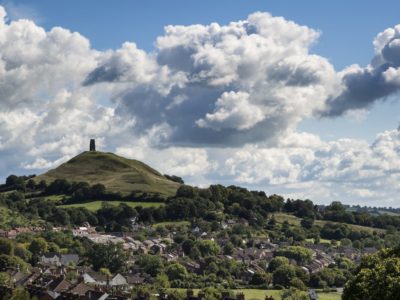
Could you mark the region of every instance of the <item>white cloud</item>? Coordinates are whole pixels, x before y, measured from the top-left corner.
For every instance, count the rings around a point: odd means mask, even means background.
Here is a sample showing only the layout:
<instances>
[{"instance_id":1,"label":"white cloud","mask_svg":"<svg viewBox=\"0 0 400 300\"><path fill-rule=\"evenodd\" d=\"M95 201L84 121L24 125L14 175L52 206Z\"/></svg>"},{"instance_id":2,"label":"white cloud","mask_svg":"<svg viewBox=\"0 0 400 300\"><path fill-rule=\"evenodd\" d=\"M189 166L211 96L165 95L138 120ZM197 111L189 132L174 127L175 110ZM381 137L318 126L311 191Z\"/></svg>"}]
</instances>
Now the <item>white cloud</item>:
<instances>
[{"instance_id":1,"label":"white cloud","mask_svg":"<svg viewBox=\"0 0 400 300\"><path fill-rule=\"evenodd\" d=\"M239 184L245 184L255 187L265 186L269 190L277 191L281 190L292 196L311 197L315 195L317 201L324 201L341 200L348 203L367 200L376 201L375 205L391 203L397 196L399 189L395 182L400 176L400 133L396 130L380 133L371 145L362 140L344 139L328 142L323 142L317 137L312 138L309 134L304 134L306 139L301 143L291 142L283 144L279 147L265 148L254 146L248 146L233 152L230 158L226 159L221 176L229 176ZM299 134L295 133L289 140L298 140ZM321 190L329 190L322 194ZM321 192L315 193L316 188Z\"/></svg>"},{"instance_id":2,"label":"white cloud","mask_svg":"<svg viewBox=\"0 0 400 300\"><path fill-rule=\"evenodd\" d=\"M258 106L251 104L248 93L240 92L237 93L233 92L224 92L216 102L216 110L212 113L207 113L205 119L200 119L195 122L198 126L211 128L217 130L228 128L242 130L251 128L264 119L264 115L262 111Z\"/></svg>"},{"instance_id":3,"label":"white cloud","mask_svg":"<svg viewBox=\"0 0 400 300\"><path fill-rule=\"evenodd\" d=\"M320 35L317 31L265 13L253 13L245 21L232 22L224 26L214 23L207 25L177 26L166 26L164 35L157 38L155 53L145 54L134 46L129 47L125 46L104 59L85 81L86 85L108 82L121 84L129 82L125 89L112 96L117 105L117 113L127 117L134 118L137 122L135 129L137 134L145 134L147 130L164 123L171 128L170 134L160 141L161 145L202 146L206 145L221 146L236 146L273 139L289 130L294 129L299 122L325 108L325 98L340 91L339 78L328 60L320 56L309 54L309 48ZM141 57L139 66L137 57Z\"/></svg>"}]
</instances>

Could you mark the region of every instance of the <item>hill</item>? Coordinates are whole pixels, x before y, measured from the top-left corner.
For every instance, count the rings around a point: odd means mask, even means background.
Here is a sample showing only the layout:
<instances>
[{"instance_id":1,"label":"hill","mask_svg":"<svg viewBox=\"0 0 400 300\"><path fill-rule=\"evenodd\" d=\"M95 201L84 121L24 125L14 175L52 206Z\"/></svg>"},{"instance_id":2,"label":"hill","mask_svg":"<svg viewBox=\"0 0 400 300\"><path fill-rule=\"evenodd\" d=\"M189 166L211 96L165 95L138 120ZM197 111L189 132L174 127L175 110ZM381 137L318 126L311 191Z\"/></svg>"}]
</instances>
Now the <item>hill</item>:
<instances>
[{"instance_id":1,"label":"hill","mask_svg":"<svg viewBox=\"0 0 400 300\"><path fill-rule=\"evenodd\" d=\"M175 194L179 184L168 179L154 169L140 161L122 157L112 153L93 151L87 151L78 155L60 166L34 178L36 182L44 180L48 183L52 182L57 179L64 179L70 182L78 182L85 181L92 185L100 183L104 185L109 192L119 192L124 195L128 195L134 191L152 193L157 193L163 196L170 196Z\"/></svg>"}]
</instances>

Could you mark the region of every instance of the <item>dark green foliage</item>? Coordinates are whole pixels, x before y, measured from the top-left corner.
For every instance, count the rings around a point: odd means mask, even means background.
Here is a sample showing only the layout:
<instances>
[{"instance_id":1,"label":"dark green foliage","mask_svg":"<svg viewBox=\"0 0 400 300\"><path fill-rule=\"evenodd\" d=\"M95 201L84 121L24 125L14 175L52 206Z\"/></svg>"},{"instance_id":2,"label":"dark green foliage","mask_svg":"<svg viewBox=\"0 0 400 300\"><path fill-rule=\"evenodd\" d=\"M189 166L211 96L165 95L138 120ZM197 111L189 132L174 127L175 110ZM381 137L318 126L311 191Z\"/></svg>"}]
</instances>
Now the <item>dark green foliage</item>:
<instances>
[{"instance_id":1,"label":"dark green foliage","mask_svg":"<svg viewBox=\"0 0 400 300\"><path fill-rule=\"evenodd\" d=\"M342 299L346 300L365 299L382 299L386 300L393 299L397 299L400 294L400 248L398 248L381 250L376 254L364 257L359 267L357 267L355 277L346 283Z\"/></svg>"},{"instance_id":2,"label":"dark green foliage","mask_svg":"<svg viewBox=\"0 0 400 300\"><path fill-rule=\"evenodd\" d=\"M164 174L164 178L165 177L170 180L181 184L184 184L184 180L180 177L174 175L170 175Z\"/></svg>"},{"instance_id":3,"label":"dark green foliage","mask_svg":"<svg viewBox=\"0 0 400 300\"><path fill-rule=\"evenodd\" d=\"M48 250L48 245L47 241L43 238L40 237L38 238L33 239L29 246L29 250L34 256L38 256L43 254L47 252Z\"/></svg>"},{"instance_id":4,"label":"dark green foliage","mask_svg":"<svg viewBox=\"0 0 400 300\"><path fill-rule=\"evenodd\" d=\"M290 247L282 248L278 249L275 254L277 256L281 256L296 260L299 264L303 265L310 262L312 257L312 253L309 249L299 246L288 246Z\"/></svg>"},{"instance_id":5,"label":"dark green foliage","mask_svg":"<svg viewBox=\"0 0 400 300\"><path fill-rule=\"evenodd\" d=\"M100 270L102 268L106 268L110 270L110 272L114 273L118 272L122 272L126 266L127 253L123 249L121 244L107 243L109 244L94 244L92 248L88 253L87 258L90 263L96 271Z\"/></svg>"},{"instance_id":6,"label":"dark green foliage","mask_svg":"<svg viewBox=\"0 0 400 300\"><path fill-rule=\"evenodd\" d=\"M154 277L163 272L164 266L163 262L160 256L156 255L140 255L137 261L138 265L142 268L144 272Z\"/></svg>"},{"instance_id":7,"label":"dark green foliage","mask_svg":"<svg viewBox=\"0 0 400 300\"><path fill-rule=\"evenodd\" d=\"M296 277L296 271L294 266L290 265L282 265L276 269L273 273L273 281L274 285L279 285L287 287L290 286L290 283L292 279Z\"/></svg>"},{"instance_id":8,"label":"dark green foliage","mask_svg":"<svg viewBox=\"0 0 400 300\"><path fill-rule=\"evenodd\" d=\"M13 254L14 247L12 242L8 239L4 238L0 238L0 254L11 255Z\"/></svg>"},{"instance_id":9,"label":"dark green foliage","mask_svg":"<svg viewBox=\"0 0 400 300\"><path fill-rule=\"evenodd\" d=\"M256 272L253 276L251 281L250 283L254 285L268 285L270 284L272 280L272 276L270 273L260 272Z\"/></svg>"}]
</instances>

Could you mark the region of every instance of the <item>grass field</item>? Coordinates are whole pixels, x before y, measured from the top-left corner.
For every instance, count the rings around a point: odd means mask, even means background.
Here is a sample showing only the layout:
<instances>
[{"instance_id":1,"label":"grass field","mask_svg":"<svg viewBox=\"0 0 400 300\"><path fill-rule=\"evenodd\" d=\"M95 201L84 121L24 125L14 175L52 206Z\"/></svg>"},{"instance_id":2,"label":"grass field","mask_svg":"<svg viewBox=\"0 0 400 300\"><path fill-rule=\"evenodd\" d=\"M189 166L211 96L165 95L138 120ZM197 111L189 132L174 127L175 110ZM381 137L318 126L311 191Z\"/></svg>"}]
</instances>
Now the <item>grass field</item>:
<instances>
[{"instance_id":1,"label":"grass field","mask_svg":"<svg viewBox=\"0 0 400 300\"><path fill-rule=\"evenodd\" d=\"M248 300L264 300L266 296L271 296L276 300L277 300L281 299L281 295L282 291L278 290L272 290L252 289L238 289L233 291L236 293L242 293L245 295L245 299ZM341 294L336 292L329 293L319 292L318 294L319 298L317 299L322 300L340 300L341 298ZM197 294L199 290L197 289L193 289L194 293ZM175 289L183 292L187 291L185 290L187 289Z\"/></svg>"},{"instance_id":2,"label":"grass field","mask_svg":"<svg viewBox=\"0 0 400 300\"><path fill-rule=\"evenodd\" d=\"M159 194L165 197L174 195L180 184L169 180L157 171L144 163L137 160L129 159L110 153L96 151L92 152L86 151L76 156L64 164L32 179L36 182L43 180L49 183L57 179L65 179L71 182L87 182L91 185L99 183L103 184L108 191L119 192L124 195L128 195L134 191L151 193L154 194Z\"/></svg>"},{"instance_id":3,"label":"grass field","mask_svg":"<svg viewBox=\"0 0 400 300\"><path fill-rule=\"evenodd\" d=\"M154 227L165 226L189 226L190 224L190 222L188 221L165 221L167 222L162 222L151 225Z\"/></svg>"},{"instance_id":4,"label":"grass field","mask_svg":"<svg viewBox=\"0 0 400 300\"><path fill-rule=\"evenodd\" d=\"M44 198L45 200L54 201L59 201L63 199L63 198L67 196L64 195L53 195L49 196L45 196Z\"/></svg>"},{"instance_id":5,"label":"grass field","mask_svg":"<svg viewBox=\"0 0 400 300\"><path fill-rule=\"evenodd\" d=\"M288 214L282 213L277 213L276 215L275 213L275 218L278 223L282 223L287 220L289 224L293 225L300 226L301 218ZM355 230L362 231L366 231L371 233L374 231L381 233L385 232L385 230L384 229L369 227L357 225L350 224L346 224L347 225L351 228ZM338 222L336 222L320 220L315 220L315 224L320 226L324 226L327 223L336 223ZM343 224L345 223L338 223L339 224Z\"/></svg>"},{"instance_id":6,"label":"grass field","mask_svg":"<svg viewBox=\"0 0 400 300\"><path fill-rule=\"evenodd\" d=\"M102 207L102 203L105 202L109 204L114 206L118 206L121 202L122 203L129 205L129 206L134 208L135 207L141 206L145 208L150 207L159 207L163 205L164 205L164 203L156 202L140 202L120 201L91 201L93 202L80 203L64 205L62 205L59 207L68 208L76 207L81 208L87 208L88 210L93 211L93 212L98 210Z\"/></svg>"}]
</instances>

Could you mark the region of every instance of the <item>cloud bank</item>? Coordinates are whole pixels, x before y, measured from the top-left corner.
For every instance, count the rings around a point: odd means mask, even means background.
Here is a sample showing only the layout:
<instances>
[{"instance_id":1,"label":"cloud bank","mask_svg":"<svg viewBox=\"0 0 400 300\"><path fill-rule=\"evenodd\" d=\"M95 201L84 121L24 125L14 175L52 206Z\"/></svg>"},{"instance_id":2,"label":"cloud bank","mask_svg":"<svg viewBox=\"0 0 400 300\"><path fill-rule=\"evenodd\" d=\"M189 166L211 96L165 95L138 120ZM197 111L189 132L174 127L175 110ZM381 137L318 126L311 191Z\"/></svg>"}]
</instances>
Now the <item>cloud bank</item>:
<instances>
[{"instance_id":1,"label":"cloud bank","mask_svg":"<svg viewBox=\"0 0 400 300\"><path fill-rule=\"evenodd\" d=\"M384 30L374 39L375 55L367 67L352 65L338 73L326 58L309 52L320 35L318 31L269 14L259 12L249 15L247 19L223 25L218 24L182 26L166 26L164 35L157 38L154 51L148 52L138 48L134 42L126 42L119 49L104 51L93 50L88 39L78 33L57 27L48 31L29 20L7 21L5 10L0 7L0 157L0 173L3 178L10 173L41 172L58 164L86 149L89 138L96 137L100 148L145 161L165 173L182 176L190 183L204 186L211 183L237 184L295 197L307 197L318 202L341 200L345 202L366 202L393 205L399 191L396 185L400 172L399 158L400 136L397 130L389 130L379 134L371 144L363 140L347 139L324 141L315 135L297 131L298 123L312 117L332 117L370 107L374 103L396 94L400 86L400 25Z\"/></svg>"},{"instance_id":2,"label":"cloud bank","mask_svg":"<svg viewBox=\"0 0 400 300\"><path fill-rule=\"evenodd\" d=\"M245 20L222 26L218 24L185 26L166 26L164 35L157 39L155 52L146 54L133 44L126 44L101 62L98 67L89 74L84 83L88 86L104 82L126 84L131 83L124 91L114 95L113 99L117 104L117 113L132 116L137 122L135 129L137 134L141 134L156 126L165 125L169 133L159 142L164 146L176 145L191 146L236 146L273 139L289 130L294 129L299 122L325 107L325 100L339 88L340 80L333 67L325 58L309 54L309 49L319 36L317 31L265 13L254 13Z\"/></svg>"}]
</instances>

